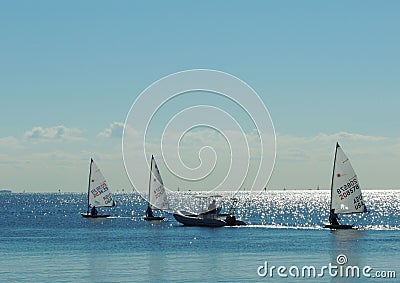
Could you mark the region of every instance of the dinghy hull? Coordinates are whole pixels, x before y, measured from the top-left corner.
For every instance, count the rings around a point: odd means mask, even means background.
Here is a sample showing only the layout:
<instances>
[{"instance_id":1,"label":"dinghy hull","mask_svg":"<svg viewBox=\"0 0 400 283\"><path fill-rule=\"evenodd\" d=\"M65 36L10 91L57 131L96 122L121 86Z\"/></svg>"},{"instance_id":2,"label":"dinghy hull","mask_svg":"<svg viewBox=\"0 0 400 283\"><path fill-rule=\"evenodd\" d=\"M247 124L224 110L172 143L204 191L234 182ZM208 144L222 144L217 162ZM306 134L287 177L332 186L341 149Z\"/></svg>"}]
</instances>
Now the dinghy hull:
<instances>
[{"instance_id":1,"label":"dinghy hull","mask_svg":"<svg viewBox=\"0 0 400 283\"><path fill-rule=\"evenodd\" d=\"M165 217L161 216L157 217L149 217L145 216L143 219L147 221L159 221L164 220Z\"/></svg>"},{"instance_id":2,"label":"dinghy hull","mask_svg":"<svg viewBox=\"0 0 400 283\"><path fill-rule=\"evenodd\" d=\"M336 225L330 224L326 224L325 223L324 228L335 229L357 229L353 226L355 225Z\"/></svg>"},{"instance_id":3,"label":"dinghy hull","mask_svg":"<svg viewBox=\"0 0 400 283\"><path fill-rule=\"evenodd\" d=\"M81 213L81 216L85 218L106 218L111 216L109 214L99 215L92 215L89 213Z\"/></svg>"}]
</instances>

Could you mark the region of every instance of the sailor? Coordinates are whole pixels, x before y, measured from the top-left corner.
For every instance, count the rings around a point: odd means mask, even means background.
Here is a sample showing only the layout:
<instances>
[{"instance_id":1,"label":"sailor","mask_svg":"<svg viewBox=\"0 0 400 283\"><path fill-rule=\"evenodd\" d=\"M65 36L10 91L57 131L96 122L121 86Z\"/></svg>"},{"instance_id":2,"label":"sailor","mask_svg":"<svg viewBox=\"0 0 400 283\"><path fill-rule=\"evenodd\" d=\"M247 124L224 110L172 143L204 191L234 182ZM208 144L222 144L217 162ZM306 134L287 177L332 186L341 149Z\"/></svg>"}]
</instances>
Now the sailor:
<instances>
[{"instance_id":1,"label":"sailor","mask_svg":"<svg viewBox=\"0 0 400 283\"><path fill-rule=\"evenodd\" d=\"M216 202L216 201L214 198L213 201L209 204L207 212L209 213L213 213L217 211Z\"/></svg>"},{"instance_id":2,"label":"sailor","mask_svg":"<svg viewBox=\"0 0 400 283\"><path fill-rule=\"evenodd\" d=\"M91 215L93 216L97 216L98 212L95 206L93 206L91 210Z\"/></svg>"},{"instance_id":3,"label":"sailor","mask_svg":"<svg viewBox=\"0 0 400 283\"><path fill-rule=\"evenodd\" d=\"M340 219L336 213L335 214L335 209L331 209L329 217L329 221L331 225L340 225L338 221L338 219Z\"/></svg>"},{"instance_id":4,"label":"sailor","mask_svg":"<svg viewBox=\"0 0 400 283\"><path fill-rule=\"evenodd\" d=\"M154 217L153 212L150 206L148 206L146 212L146 216L149 217Z\"/></svg>"},{"instance_id":5,"label":"sailor","mask_svg":"<svg viewBox=\"0 0 400 283\"><path fill-rule=\"evenodd\" d=\"M225 220L225 221L228 226L232 226L236 225L236 219L235 215L230 214L230 215L227 216Z\"/></svg>"}]
</instances>

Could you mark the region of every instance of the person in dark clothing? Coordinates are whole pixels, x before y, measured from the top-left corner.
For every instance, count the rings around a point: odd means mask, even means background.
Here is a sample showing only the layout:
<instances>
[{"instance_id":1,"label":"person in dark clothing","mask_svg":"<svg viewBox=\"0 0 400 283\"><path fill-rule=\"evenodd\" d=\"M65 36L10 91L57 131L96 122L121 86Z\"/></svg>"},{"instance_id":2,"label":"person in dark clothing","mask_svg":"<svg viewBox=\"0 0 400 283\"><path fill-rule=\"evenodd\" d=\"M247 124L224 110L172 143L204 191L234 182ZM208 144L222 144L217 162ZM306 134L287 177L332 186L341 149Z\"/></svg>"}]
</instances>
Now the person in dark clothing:
<instances>
[{"instance_id":1,"label":"person in dark clothing","mask_svg":"<svg viewBox=\"0 0 400 283\"><path fill-rule=\"evenodd\" d=\"M97 216L98 212L95 206L93 206L91 210L91 215L93 216Z\"/></svg>"},{"instance_id":2,"label":"person in dark clothing","mask_svg":"<svg viewBox=\"0 0 400 283\"><path fill-rule=\"evenodd\" d=\"M337 214L336 214L334 209L331 209L329 219L330 224L335 225L340 225L338 221L338 219L340 219Z\"/></svg>"},{"instance_id":3,"label":"person in dark clothing","mask_svg":"<svg viewBox=\"0 0 400 283\"><path fill-rule=\"evenodd\" d=\"M152 210L150 206L150 204L147 208L146 212L146 216L149 217L154 217L153 211Z\"/></svg>"}]
</instances>

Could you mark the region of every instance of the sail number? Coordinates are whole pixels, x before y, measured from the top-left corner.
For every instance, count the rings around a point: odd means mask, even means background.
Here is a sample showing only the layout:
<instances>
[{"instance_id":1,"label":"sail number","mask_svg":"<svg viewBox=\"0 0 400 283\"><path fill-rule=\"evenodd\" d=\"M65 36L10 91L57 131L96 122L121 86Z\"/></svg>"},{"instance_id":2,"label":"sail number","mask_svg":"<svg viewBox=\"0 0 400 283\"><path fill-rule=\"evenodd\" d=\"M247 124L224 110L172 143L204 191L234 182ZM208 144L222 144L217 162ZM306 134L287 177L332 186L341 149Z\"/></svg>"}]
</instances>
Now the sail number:
<instances>
[{"instance_id":1,"label":"sail number","mask_svg":"<svg viewBox=\"0 0 400 283\"><path fill-rule=\"evenodd\" d=\"M159 185L159 186L153 189L153 192L156 199L158 199L160 196L165 194L165 189L163 185Z\"/></svg>"},{"instance_id":2,"label":"sail number","mask_svg":"<svg viewBox=\"0 0 400 283\"><path fill-rule=\"evenodd\" d=\"M95 188L91 190L91 194L92 193L94 198L95 198L100 195L109 190L108 189L108 188L105 182L102 183L102 184Z\"/></svg>"},{"instance_id":3,"label":"sail number","mask_svg":"<svg viewBox=\"0 0 400 283\"><path fill-rule=\"evenodd\" d=\"M338 193L341 200L342 200L354 193L355 191L359 189L359 185L356 177L353 177L350 181L339 188L337 189L337 193Z\"/></svg>"},{"instance_id":4,"label":"sail number","mask_svg":"<svg viewBox=\"0 0 400 283\"><path fill-rule=\"evenodd\" d=\"M357 210L361 208L362 208L362 207L364 204L362 197L362 196L361 192L356 198L355 196L354 202L355 210Z\"/></svg>"},{"instance_id":5,"label":"sail number","mask_svg":"<svg viewBox=\"0 0 400 283\"><path fill-rule=\"evenodd\" d=\"M112 195L113 194L109 193L103 197L104 201L106 205L113 202Z\"/></svg>"}]
</instances>

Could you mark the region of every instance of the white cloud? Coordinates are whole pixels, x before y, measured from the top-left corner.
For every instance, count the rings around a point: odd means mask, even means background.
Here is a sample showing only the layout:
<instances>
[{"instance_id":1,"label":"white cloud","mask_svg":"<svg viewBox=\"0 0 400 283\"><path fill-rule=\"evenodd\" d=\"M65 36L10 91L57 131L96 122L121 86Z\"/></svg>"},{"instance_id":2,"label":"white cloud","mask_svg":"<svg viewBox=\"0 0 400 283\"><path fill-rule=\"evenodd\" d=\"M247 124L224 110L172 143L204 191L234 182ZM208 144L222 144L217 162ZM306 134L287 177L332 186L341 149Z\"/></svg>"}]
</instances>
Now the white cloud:
<instances>
[{"instance_id":1,"label":"white cloud","mask_svg":"<svg viewBox=\"0 0 400 283\"><path fill-rule=\"evenodd\" d=\"M205 128L196 128L195 130L189 131L184 134L171 130L164 132L163 138L146 137L140 136L138 131L125 129L125 135L124 139L130 137L128 142L124 145L124 159L131 177L134 178L135 186L139 188L146 188L147 176L147 163L151 154L155 156L167 188L185 188L193 190L199 189L206 190L216 188L220 190L235 190L242 185L248 189L260 187L264 188L272 166L274 155L274 137L261 135L264 143L263 158L261 158L261 150L260 137L254 132L246 133L245 137L241 131L228 130L220 133L213 129ZM262 180L257 182L262 184L251 185L258 180L256 172L260 169L259 173Z\"/></svg>"},{"instance_id":2,"label":"white cloud","mask_svg":"<svg viewBox=\"0 0 400 283\"><path fill-rule=\"evenodd\" d=\"M20 143L16 138L12 136L10 136L6 137L0 138L0 148L5 148L9 149L11 148L15 149L22 148L22 147Z\"/></svg>"},{"instance_id":3,"label":"white cloud","mask_svg":"<svg viewBox=\"0 0 400 283\"><path fill-rule=\"evenodd\" d=\"M72 143L61 148L55 142L51 148L48 143L32 144L32 140L57 140L79 139L79 133L67 128L57 134L56 128L43 128L39 127L25 133L25 143L11 136L0 138L0 164L3 174L3 186L17 189L46 190L56 190L85 191L89 157L95 158L113 189L131 188L127 180L121 156L120 144L116 139L110 140L115 147L110 148L108 143L103 142L98 146L93 147L92 143ZM358 175L363 188L392 188L398 186L398 170L400 163L400 138L362 135L355 133L340 132L331 134L322 133L312 136L277 135L277 164L267 189L316 188L327 189L330 185L335 143L339 141L349 158ZM218 163L215 171L203 182L185 182L167 170L165 162L174 169L181 164L177 158L165 158L161 155L160 140L146 140L146 155L143 159L144 152L143 135L132 129L126 129L125 133L127 142L124 154L128 154L124 160L133 166L132 176L139 178L138 188L147 188L148 176L148 164L150 155L154 153L166 186L172 190L199 189L207 190L218 184L227 173L229 165L229 149L226 141L221 135L211 131L194 131L184 137L179 149L180 153L187 165L199 166L199 151L203 146L210 145L216 150ZM258 137L254 134L248 134L251 155L252 159L244 186L249 191L251 182L255 177L257 160L260 156L260 152L257 148ZM234 189L241 181L240 176L246 169L247 153L244 148L241 152L234 151L235 156L243 159L238 168L234 167L230 170L235 173L227 189ZM165 140L164 155L176 154L180 134L168 132ZM207 163L215 160L210 152L205 151L201 157L205 171ZM228 135L232 144L241 138L241 134L233 132ZM270 137L262 138L268 142ZM29 178L20 178L20 176L29 176ZM265 175L270 172L262 171Z\"/></svg>"},{"instance_id":4,"label":"white cloud","mask_svg":"<svg viewBox=\"0 0 400 283\"><path fill-rule=\"evenodd\" d=\"M315 140L318 141L328 142L346 140L354 141L367 142L373 142L386 140L388 138L381 136L376 136L360 135L362 134L343 132L343 131L338 133L332 134L327 134L321 133L315 137Z\"/></svg>"},{"instance_id":5,"label":"white cloud","mask_svg":"<svg viewBox=\"0 0 400 283\"><path fill-rule=\"evenodd\" d=\"M124 123L120 122L113 122L115 123L111 123L108 128L104 129L103 131L98 134L98 136L106 138L122 138L124 126Z\"/></svg>"},{"instance_id":6,"label":"white cloud","mask_svg":"<svg viewBox=\"0 0 400 283\"><path fill-rule=\"evenodd\" d=\"M347 149L351 150L355 154L365 154L370 155L372 154L383 153L387 147L396 144L396 141L387 137L379 136L371 136L345 132L340 132L338 133L329 134L321 133L315 136L303 137L305 136L299 136L283 135L277 134L277 152L280 159L296 161L317 160L325 159L330 156L330 155L334 149L336 142L338 142Z\"/></svg>"},{"instance_id":7,"label":"white cloud","mask_svg":"<svg viewBox=\"0 0 400 283\"><path fill-rule=\"evenodd\" d=\"M74 128L68 128L62 125L47 128L41 127L35 127L31 130L25 132L24 137L25 140L40 141L78 141L84 139L79 136L82 132L78 129Z\"/></svg>"}]
</instances>

